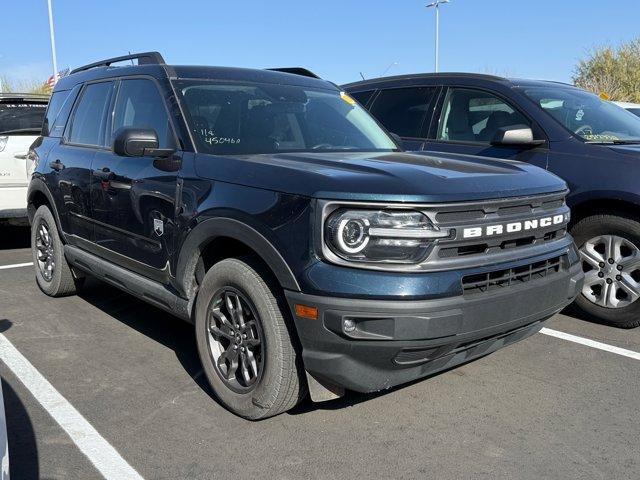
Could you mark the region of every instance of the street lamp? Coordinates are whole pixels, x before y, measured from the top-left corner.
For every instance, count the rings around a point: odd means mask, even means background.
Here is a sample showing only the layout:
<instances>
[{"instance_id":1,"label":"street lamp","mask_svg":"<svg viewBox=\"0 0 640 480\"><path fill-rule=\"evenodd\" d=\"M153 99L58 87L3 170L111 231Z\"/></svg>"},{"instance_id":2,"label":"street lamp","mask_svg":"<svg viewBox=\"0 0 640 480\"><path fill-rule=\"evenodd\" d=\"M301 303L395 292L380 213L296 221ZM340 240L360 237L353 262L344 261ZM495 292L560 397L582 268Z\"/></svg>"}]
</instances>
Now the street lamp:
<instances>
[{"instance_id":1,"label":"street lamp","mask_svg":"<svg viewBox=\"0 0 640 480\"><path fill-rule=\"evenodd\" d=\"M53 84L57 83L58 75L56 53L54 30L53 18L51 0L47 0L48 8L49 25L50 33L50 38L52 54L53 72Z\"/></svg>"},{"instance_id":2,"label":"street lamp","mask_svg":"<svg viewBox=\"0 0 640 480\"><path fill-rule=\"evenodd\" d=\"M434 7L436 12L435 17L435 71L437 74L439 67L439 6L442 4L450 3L450 0L438 0L432 3L431 3L426 6L427 8Z\"/></svg>"}]
</instances>

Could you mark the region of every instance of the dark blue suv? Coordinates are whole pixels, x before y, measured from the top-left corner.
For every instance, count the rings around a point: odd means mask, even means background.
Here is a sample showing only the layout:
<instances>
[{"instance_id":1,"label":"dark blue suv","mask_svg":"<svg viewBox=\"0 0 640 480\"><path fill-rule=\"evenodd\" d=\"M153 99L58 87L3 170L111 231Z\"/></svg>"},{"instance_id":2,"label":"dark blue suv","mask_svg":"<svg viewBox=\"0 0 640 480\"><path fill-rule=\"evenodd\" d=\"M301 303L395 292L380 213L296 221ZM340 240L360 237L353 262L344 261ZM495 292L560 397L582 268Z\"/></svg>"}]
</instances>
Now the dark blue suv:
<instances>
[{"instance_id":1,"label":"dark blue suv","mask_svg":"<svg viewBox=\"0 0 640 480\"><path fill-rule=\"evenodd\" d=\"M27 192L36 280L41 290L52 297L76 293L86 275L95 276L195 324L197 346L208 381L220 402L238 415L255 420L291 409L309 391L314 401L333 398L348 389L365 392L381 390L472 360L537 332L545 320L574 300L584 280L577 253L567 229L566 182L536 166L486 159L473 164L456 154L415 155L401 152L395 142L358 103L334 85L298 68L275 71L167 65L155 52L106 60L81 68L59 81L52 95L42 133L29 152L37 167ZM138 59L138 65L112 66L118 61Z\"/></svg>"},{"instance_id":2,"label":"dark blue suv","mask_svg":"<svg viewBox=\"0 0 640 480\"><path fill-rule=\"evenodd\" d=\"M569 85L546 81L516 80L478 74L443 73L406 75L358 82L342 87L365 106L391 132L400 136L406 149L473 155L469 160L477 161L476 156L523 161L546 169L565 179L570 189L567 201L572 210L571 232L579 248L586 277L584 288L575 303L587 317L622 327L640 326L640 150L640 118L599 97Z\"/></svg>"}]
</instances>

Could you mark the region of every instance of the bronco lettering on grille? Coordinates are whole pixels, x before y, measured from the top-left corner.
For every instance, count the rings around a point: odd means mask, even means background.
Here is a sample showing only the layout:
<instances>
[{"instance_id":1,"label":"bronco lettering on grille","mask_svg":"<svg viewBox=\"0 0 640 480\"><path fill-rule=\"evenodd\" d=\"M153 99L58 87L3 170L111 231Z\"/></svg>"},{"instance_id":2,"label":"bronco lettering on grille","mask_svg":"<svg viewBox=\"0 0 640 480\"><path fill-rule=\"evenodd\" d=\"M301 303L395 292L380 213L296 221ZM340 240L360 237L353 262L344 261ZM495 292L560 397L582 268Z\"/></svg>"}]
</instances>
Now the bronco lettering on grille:
<instances>
[{"instance_id":1,"label":"bronco lettering on grille","mask_svg":"<svg viewBox=\"0 0 640 480\"><path fill-rule=\"evenodd\" d=\"M463 238L477 238L485 236L492 236L534 230L562 224L568 221L568 214L559 214L557 215L528 220L512 222L504 224L498 224L483 226L463 228Z\"/></svg>"}]
</instances>

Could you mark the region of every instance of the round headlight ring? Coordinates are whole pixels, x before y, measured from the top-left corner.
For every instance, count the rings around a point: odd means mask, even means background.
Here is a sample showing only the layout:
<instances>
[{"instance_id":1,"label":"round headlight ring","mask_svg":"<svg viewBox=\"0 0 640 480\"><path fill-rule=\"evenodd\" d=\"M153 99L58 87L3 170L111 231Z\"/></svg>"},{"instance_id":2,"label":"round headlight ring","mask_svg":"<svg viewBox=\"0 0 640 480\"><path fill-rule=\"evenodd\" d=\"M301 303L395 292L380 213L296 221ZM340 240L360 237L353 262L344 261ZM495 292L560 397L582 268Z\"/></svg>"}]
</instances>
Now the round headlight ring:
<instances>
[{"instance_id":1,"label":"round headlight ring","mask_svg":"<svg viewBox=\"0 0 640 480\"><path fill-rule=\"evenodd\" d=\"M370 224L369 220L365 218L355 218L349 217L340 220L336 230L335 240L339 249L348 254L355 254L360 252L366 247L369 242L370 238L368 233L368 229ZM355 240L349 240L348 237L354 237L355 234Z\"/></svg>"}]
</instances>

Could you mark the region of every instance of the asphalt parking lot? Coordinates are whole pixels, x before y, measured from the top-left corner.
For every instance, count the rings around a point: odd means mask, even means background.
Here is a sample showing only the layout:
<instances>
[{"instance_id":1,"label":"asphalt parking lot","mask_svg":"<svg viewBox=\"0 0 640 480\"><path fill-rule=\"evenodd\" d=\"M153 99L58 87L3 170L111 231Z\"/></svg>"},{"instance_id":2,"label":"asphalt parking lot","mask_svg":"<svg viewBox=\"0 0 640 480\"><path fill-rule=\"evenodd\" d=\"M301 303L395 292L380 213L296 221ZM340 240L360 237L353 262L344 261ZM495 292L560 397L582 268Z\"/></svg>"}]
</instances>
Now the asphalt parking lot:
<instances>
[{"instance_id":1,"label":"asphalt parking lot","mask_svg":"<svg viewBox=\"0 0 640 480\"><path fill-rule=\"evenodd\" d=\"M378 395L355 395L321 405L306 402L289 413L254 424L228 413L211 399L196 353L192 327L124 293L96 281L90 283L80 296L58 299L46 298L35 285L32 266L1 268L31 261L26 229L6 229L0 236L0 332L112 448L118 457L145 479L263 478L284 479L317 478L596 478L637 479L640 468L640 359L541 334L479 360L431 378ZM102 479L97 466L77 447L83 431L72 437L6 363L0 360L0 371L7 415L12 479ZM548 328L640 353L640 330L619 330L559 314L548 323Z\"/></svg>"}]
</instances>

